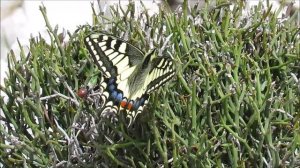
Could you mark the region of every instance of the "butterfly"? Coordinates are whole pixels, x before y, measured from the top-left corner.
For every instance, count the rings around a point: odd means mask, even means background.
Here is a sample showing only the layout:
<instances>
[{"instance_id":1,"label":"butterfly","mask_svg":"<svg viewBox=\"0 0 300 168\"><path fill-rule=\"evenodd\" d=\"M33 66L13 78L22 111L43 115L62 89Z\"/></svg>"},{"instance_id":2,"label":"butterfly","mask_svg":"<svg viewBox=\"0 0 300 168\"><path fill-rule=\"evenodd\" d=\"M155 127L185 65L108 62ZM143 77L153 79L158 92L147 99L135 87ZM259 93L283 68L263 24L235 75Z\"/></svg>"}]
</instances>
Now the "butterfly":
<instances>
[{"instance_id":1,"label":"butterfly","mask_svg":"<svg viewBox=\"0 0 300 168\"><path fill-rule=\"evenodd\" d=\"M102 73L102 77L100 82L100 86L102 91L101 97L103 101L102 111L108 110L116 112L124 108L127 112L126 117L130 119L130 123L135 120L136 116L143 111L144 106L148 103L150 93L167 82L174 76L175 72L172 58L166 57L154 57L156 50L152 50L149 54L145 54L139 49L133 45L123 40L107 34L99 33L93 33L84 38L84 42L87 49L93 60Z\"/></svg>"}]
</instances>

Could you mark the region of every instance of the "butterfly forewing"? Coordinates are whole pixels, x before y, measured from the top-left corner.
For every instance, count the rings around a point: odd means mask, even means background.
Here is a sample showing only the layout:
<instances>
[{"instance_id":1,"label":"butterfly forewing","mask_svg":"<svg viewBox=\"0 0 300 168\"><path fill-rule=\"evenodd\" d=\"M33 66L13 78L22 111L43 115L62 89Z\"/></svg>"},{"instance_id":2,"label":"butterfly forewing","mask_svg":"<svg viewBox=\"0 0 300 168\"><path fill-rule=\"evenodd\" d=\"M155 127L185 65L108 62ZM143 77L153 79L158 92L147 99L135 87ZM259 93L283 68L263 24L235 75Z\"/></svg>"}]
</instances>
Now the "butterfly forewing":
<instances>
[{"instance_id":1,"label":"butterfly forewing","mask_svg":"<svg viewBox=\"0 0 300 168\"><path fill-rule=\"evenodd\" d=\"M169 58L164 57L160 58L156 58L152 61L151 65L151 69L149 73L146 78L146 80L144 84L145 89L146 87L146 91L148 94L150 93L154 90L163 85L168 81L174 76L175 72L173 65L173 61Z\"/></svg>"},{"instance_id":2,"label":"butterfly forewing","mask_svg":"<svg viewBox=\"0 0 300 168\"><path fill-rule=\"evenodd\" d=\"M140 50L132 45L121 40L108 35L102 34L91 34L85 38L85 44L97 65L102 72L107 78L112 77L120 75L122 79L131 74L136 65L140 64L143 60L144 55Z\"/></svg>"}]
</instances>

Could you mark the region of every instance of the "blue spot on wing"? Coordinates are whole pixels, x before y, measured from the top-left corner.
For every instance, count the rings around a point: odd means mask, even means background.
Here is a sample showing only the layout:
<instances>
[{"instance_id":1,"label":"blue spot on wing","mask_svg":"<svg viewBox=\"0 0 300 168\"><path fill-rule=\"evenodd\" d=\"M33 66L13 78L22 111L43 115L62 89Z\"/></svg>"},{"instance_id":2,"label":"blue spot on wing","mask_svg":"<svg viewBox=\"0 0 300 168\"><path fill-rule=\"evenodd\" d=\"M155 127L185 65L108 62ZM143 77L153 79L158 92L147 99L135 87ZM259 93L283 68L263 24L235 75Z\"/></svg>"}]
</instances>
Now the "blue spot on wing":
<instances>
[{"instance_id":1,"label":"blue spot on wing","mask_svg":"<svg viewBox=\"0 0 300 168\"><path fill-rule=\"evenodd\" d=\"M110 78L108 82L108 85L114 84L115 80L114 78Z\"/></svg>"},{"instance_id":2,"label":"blue spot on wing","mask_svg":"<svg viewBox=\"0 0 300 168\"><path fill-rule=\"evenodd\" d=\"M133 110L137 110L138 109L140 105L140 101L138 100L134 102L133 105Z\"/></svg>"},{"instance_id":3,"label":"blue spot on wing","mask_svg":"<svg viewBox=\"0 0 300 168\"><path fill-rule=\"evenodd\" d=\"M108 87L109 91L113 92L115 89L116 88L115 85L109 85Z\"/></svg>"},{"instance_id":4,"label":"blue spot on wing","mask_svg":"<svg viewBox=\"0 0 300 168\"><path fill-rule=\"evenodd\" d=\"M145 101L144 97L141 97L140 102L140 106L143 106Z\"/></svg>"},{"instance_id":5,"label":"blue spot on wing","mask_svg":"<svg viewBox=\"0 0 300 168\"><path fill-rule=\"evenodd\" d=\"M118 93L117 97L116 98L117 101L120 102L121 102L123 98L123 94L122 93Z\"/></svg>"},{"instance_id":6,"label":"blue spot on wing","mask_svg":"<svg viewBox=\"0 0 300 168\"><path fill-rule=\"evenodd\" d=\"M114 99L116 99L117 95L117 93L118 92L114 91L111 93L111 97Z\"/></svg>"}]
</instances>

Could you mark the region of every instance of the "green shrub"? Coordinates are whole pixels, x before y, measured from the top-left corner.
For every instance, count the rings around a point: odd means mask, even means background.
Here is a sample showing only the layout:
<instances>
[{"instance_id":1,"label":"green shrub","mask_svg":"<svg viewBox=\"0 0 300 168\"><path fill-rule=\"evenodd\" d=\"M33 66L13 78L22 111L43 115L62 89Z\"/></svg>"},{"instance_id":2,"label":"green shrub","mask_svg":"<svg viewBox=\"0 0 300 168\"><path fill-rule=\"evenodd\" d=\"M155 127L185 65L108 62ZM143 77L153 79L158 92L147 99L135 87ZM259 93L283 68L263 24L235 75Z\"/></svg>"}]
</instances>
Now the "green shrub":
<instances>
[{"instance_id":1,"label":"green shrub","mask_svg":"<svg viewBox=\"0 0 300 168\"><path fill-rule=\"evenodd\" d=\"M248 16L243 15L243 4L233 5L219 2L213 6L206 4L201 8L196 6L188 8L185 1L181 12L172 12L166 7L162 7L157 15L151 16L145 11L137 13L132 2L126 10L119 7L110 7L112 18L108 18L100 14L95 14L94 26L81 26L76 32L67 34L70 40L66 43L62 42L64 36L51 27L47 19L45 7L41 7L52 42L48 45L42 37L30 38L30 53L25 53L20 45L21 52L19 61L12 50L9 54L9 70L5 85L0 88L8 97L0 97L1 109L4 115L0 120L4 124L0 125L0 162L7 167L17 166L36 167L84 167L169 167L299 167L299 144L300 74L300 51L299 30L295 21L296 15L285 19L278 19L278 13L272 13L270 9L265 10L261 4L251 10ZM104 31L125 39L145 52L154 47L160 55L170 55L176 64L176 76L166 85L151 95L150 102L143 112L129 128L122 122L112 122L99 117L101 112L96 108L101 101L98 97L80 98L76 93L80 88L98 84L101 73L92 61L83 43L83 38L92 31Z\"/></svg>"}]
</instances>

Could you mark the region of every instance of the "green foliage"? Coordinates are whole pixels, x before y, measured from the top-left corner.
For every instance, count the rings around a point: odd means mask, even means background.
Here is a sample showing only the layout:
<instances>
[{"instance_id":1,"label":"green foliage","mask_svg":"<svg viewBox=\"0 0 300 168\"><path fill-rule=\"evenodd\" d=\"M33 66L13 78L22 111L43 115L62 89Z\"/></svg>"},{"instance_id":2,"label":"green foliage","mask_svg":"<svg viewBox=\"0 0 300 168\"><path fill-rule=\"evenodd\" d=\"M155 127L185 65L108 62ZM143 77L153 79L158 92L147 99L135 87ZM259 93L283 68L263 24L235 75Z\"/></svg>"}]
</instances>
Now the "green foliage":
<instances>
[{"instance_id":1,"label":"green foliage","mask_svg":"<svg viewBox=\"0 0 300 168\"><path fill-rule=\"evenodd\" d=\"M207 4L202 8L196 6L189 8L185 2L181 12L170 12L167 7L162 7L157 15L151 16L145 11L138 13L134 10L136 4L131 3L126 10L120 7L110 7L112 19L95 13L95 27L82 26L74 34L68 33L69 41L63 44L62 40L63 36L50 26L44 7L40 7L51 38L51 44L46 44L42 37L32 38L29 53L25 53L20 45L20 59L17 61L14 51L9 52L9 70L5 85L0 88L7 96L0 97L1 109L4 114L0 121L5 124L0 125L0 161L4 166L51 167L95 167L168 167L292 167L299 166L299 145L300 73L300 42L299 29L292 18L282 20L269 9L265 11L261 4L251 10L249 16L242 16L243 4L234 5L230 9L230 4L222 3L211 6ZM101 112L96 108L101 101L97 93L81 99L76 93L80 87L95 86L101 74L93 62L83 44L83 38L92 31L105 31L124 39L146 52L154 46L160 55L171 55L176 63L177 72L174 80L151 95L150 103L142 114L138 117L133 125L129 127L123 122L123 115L118 116L118 121L113 121L99 117Z\"/></svg>"}]
</instances>

